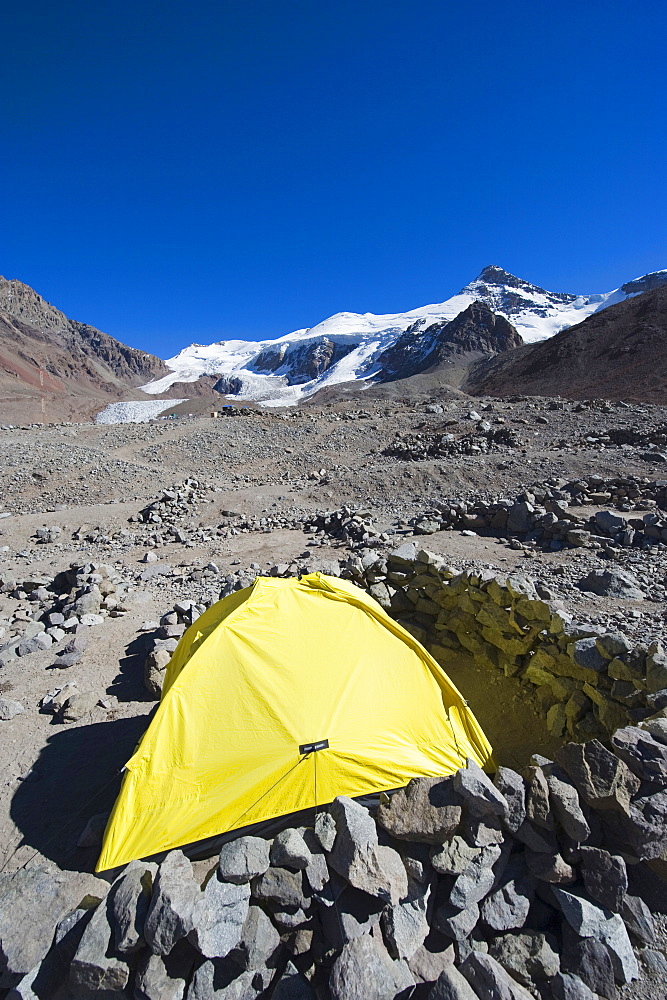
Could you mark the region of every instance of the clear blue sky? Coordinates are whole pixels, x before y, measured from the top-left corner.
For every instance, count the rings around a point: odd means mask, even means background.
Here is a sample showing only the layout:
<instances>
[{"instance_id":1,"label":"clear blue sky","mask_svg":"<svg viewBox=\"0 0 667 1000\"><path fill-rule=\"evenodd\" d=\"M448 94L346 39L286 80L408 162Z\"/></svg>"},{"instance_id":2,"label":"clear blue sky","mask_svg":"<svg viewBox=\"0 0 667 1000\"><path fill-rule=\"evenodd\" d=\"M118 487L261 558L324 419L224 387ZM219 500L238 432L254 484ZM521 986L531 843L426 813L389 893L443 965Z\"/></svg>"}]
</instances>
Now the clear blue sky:
<instances>
[{"instance_id":1,"label":"clear blue sky","mask_svg":"<svg viewBox=\"0 0 667 1000\"><path fill-rule=\"evenodd\" d=\"M3 7L0 273L25 281L72 317L92 324L130 344L167 357L191 341L273 338L342 310L392 312L444 300L491 262L556 291L605 291L641 273L667 266L665 55L667 8L663 0L476 1L422 0L25 0Z\"/></svg>"}]
</instances>

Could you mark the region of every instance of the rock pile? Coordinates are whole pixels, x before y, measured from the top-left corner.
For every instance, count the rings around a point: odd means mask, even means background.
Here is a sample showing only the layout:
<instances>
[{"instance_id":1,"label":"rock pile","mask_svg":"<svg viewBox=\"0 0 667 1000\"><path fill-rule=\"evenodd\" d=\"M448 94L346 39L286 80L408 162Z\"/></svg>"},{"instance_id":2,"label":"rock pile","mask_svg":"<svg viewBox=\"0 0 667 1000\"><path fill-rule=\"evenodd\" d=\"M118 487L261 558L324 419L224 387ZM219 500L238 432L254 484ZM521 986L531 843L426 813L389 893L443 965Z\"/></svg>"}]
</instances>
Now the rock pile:
<instances>
[{"instance_id":1,"label":"rock pile","mask_svg":"<svg viewBox=\"0 0 667 1000\"><path fill-rule=\"evenodd\" d=\"M478 455L501 450L511 450L521 446L522 440L514 430L506 427L492 427L489 422L480 420L475 431L458 436L453 432L435 433L424 432L397 434L395 440L384 449L383 454L388 457L414 461L428 459L450 457L456 455Z\"/></svg>"},{"instance_id":2,"label":"rock pile","mask_svg":"<svg viewBox=\"0 0 667 1000\"><path fill-rule=\"evenodd\" d=\"M667 720L619 730L610 751L596 741L562 746L554 761L535 756L522 773L499 767L493 781L470 759L451 777L416 778L372 811L344 796L316 813L313 827L286 827L272 840L246 835L224 844L216 865L200 885L190 862L179 849L169 852L159 864L134 861L109 886L89 877L31 869L0 877L0 986L12 986L11 1000L53 997L65 982L75 997L136 997L142 1000L252 1000L261 995L276 1000L388 1000L409 995L437 1000L530 1000L533 990L556 1000L614 999L617 987L640 976L636 951L650 967L661 967L652 915L642 900L628 892L627 862L656 857L667 851Z\"/></svg>"}]
</instances>

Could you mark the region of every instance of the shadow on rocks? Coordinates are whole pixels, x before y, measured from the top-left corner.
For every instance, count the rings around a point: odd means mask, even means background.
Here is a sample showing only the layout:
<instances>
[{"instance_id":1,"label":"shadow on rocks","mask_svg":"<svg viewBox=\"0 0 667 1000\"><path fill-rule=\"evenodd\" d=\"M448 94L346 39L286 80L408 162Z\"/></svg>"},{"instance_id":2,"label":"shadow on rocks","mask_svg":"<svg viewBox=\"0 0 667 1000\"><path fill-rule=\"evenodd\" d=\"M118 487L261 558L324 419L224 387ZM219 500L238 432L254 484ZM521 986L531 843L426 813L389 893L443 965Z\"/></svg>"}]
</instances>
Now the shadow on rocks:
<instances>
[{"instance_id":1,"label":"shadow on rocks","mask_svg":"<svg viewBox=\"0 0 667 1000\"><path fill-rule=\"evenodd\" d=\"M137 636L126 647L126 655L119 660L120 671L107 689L108 694L115 695L120 702L137 701L156 701L147 691L144 682L144 666L150 643L150 636L144 633Z\"/></svg>"},{"instance_id":2,"label":"shadow on rocks","mask_svg":"<svg viewBox=\"0 0 667 1000\"><path fill-rule=\"evenodd\" d=\"M73 728L66 728L49 738L30 774L17 789L11 804L11 818L23 835L23 843L57 864L61 869L92 872L96 861L99 848L78 849L76 845L82 830L93 815L110 812L121 785L120 770L131 756L148 723L148 715Z\"/></svg>"}]
</instances>

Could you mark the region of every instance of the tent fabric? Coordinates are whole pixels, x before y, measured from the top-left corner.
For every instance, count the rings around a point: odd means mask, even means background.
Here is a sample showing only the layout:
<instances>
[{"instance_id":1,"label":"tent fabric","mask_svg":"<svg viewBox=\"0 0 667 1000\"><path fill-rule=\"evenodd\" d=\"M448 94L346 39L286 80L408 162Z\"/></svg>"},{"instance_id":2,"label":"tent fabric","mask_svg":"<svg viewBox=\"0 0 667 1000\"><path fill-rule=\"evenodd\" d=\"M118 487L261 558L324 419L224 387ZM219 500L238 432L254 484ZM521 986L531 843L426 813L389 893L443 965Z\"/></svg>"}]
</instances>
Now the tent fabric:
<instances>
[{"instance_id":1,"label":"tent fabric","mask_svg":"<svg viewBox=\"0 0 667 1000\"><path fill-rule=\"evenodd\" d=\"M462 696L433 657L365 592L346 581L316 573L300 578L258 578L253 585L215 604L185 632L170 662L158 710L131 760L105 833L98 871L309 807L330 803L337 795L359 796L405 785L412 777L446 775L457 771L469 756L482 766L491 765L491 747ZM328 748L306 753L303 745L328 740Z\"/></svg>"}]
</instances>

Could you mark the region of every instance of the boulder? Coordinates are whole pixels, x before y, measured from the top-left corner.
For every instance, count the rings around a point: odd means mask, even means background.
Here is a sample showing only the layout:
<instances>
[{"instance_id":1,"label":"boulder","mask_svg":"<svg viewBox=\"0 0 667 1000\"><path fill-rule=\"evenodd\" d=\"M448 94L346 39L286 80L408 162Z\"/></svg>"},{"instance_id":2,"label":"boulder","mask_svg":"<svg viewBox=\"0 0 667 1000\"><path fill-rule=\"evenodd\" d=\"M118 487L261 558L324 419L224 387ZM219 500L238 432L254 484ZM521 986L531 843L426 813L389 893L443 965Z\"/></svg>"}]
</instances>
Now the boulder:
<instances>
[{"instance_id":1,"label":"boulder","mask_svg":"<svg viewBox=\"0 0 667 1000\"><path fill-rule=\"evenodd\" d=\"M508 803L504 796L474 760L467 758L466 767L458 770L454 776L454 788L465 802L469 810L475 815L481 817L493 816L502 818L508 813Z\"/></svg>"},{"instance_id":2,"label":"boulder","mask_svg":"<svg viewBox=\"0 0 667 1000\"><path fill-rule=\"evenodd\" d=\"M612 735L611 740L615 753L624 761L632 772L640 779L661 788L667 787L667 745L657 740L644 730L633 726L629 726L618 730Z\"/></svg>"},{"instance_id":3,"label":"boulder","mask_svg":"<svg viewBox=\"0 0 667 1000\"><path fill-rule=\"evenodd\" d=\"M596 902L614 912L621 912L624 897L627 891L628 883L627 872L625 862L622 857L613 855L605 850L589 846L581 846L580 851L580 867L587 894Z\"/></svg>"},{"instance_id":4,"label":"boulder","mask_svg":"<svg viewBox=\"0 0 667 1000\"><path fill-rule=\"evenodd\" d=\"M631 935L642 944L647 945L653 944L656 938L656 927L650 909L640 897L631 895L625 893L620 912Z\"/></svg>"},{"instance_id":5,"label":"boulder","mask_svg":"<svg viewBox=\"0 0 667 1000\"><path fill-rule=\"evenodd\" d=\"M312 860L311 852L306 843L302 832L296 829L289 828L280 832L274 839L270 849L270 861L272 865L283 867L296 871L306 869Z\"/></svg>"},{"instance_id":6,"label":"boulder","mask_svg":"<svg viewBox=\"0 0 667 1000\"><path fill-rule=\"evenodd\" d=\"M281 945L280 936L269 918L259 906L250 904L247 916L242 929L240 939L229 957L246 970L256 969L262 966L272 967L277 953Z\"/></svg>"},{"instance_id":7,"label":"boulder","mask_svg":"<svg viewBox=\"0 0 667 1000\"><path fill-rule=\"evenodd\" d=\"M559 748L555 754L556 760L564 769L586 803L597 810L613 810L629 814L631 797L639 790L640 781L618 757L606 749L597 739L582 744L568 743Z\"/></svg>"},{"instance_id":8,"label":"boulder","mask_svg":"<svg viewBox=\"0 0 667 1000\"><path fill-rule=\"evenodd\" d=\"M610 953L615 979L623 984L639 977L639 971L625 925L620 915L613 913L605 907L600 907L581 895L553 886L552 891L562 914L574 931L582 938L592 937L602 942Z\"/></svg>"},{"instance_id":9,"label":"boulder","mask_svg":"<svg viewBox=\"0 0 667 1000\"><path fill-rule=\"evenodd\" d=\"M616 988L613 968L610 953L604 944L596 938L581 938L565 923L562 928L563 938L563 945L561 953L561 968L563 972L577 975L594 993L608 1000L613 1000L616 996Z\"/></svg>"},{"instance_id":10,"label":"boulder","mask_svg":"<svg viewBox=\"0 0 667 1000\"><path fill-rule=\"evenodd\" d=\"M528 1000L532 1000L531 994L521 985L512 978L492 956L479 951L472 951L461 964L460 970L478 996L484 1000Z\"/></svg>"},{"instance_id":11,"label":"boulder","mask_svg":"<svg viewBox=\"0 0 667 1000\"><path fill-rule=\"evenodd\" d=\"M590 571L588 575L578 581L577 585L581 590L594 593L599 596L610 596L642 601L644 594L638 579L632 574L623 570L610 570L596 569Z\"/></svg>"},{"instance_id":12,"label":"boulder","mask_svg":"<svg viewBox=\"0 0 667 1000\"><path fill-rule=\"evenodd\" d=\"M379 846L376 825L368 810L350 798L338 796L331 805L331 813L336 823L337 833L335 843L329 857L330 866L355 887L392 903L396 903L407 894L407 875L399 854L389 847Z\"/></svg>"},{"instance_id":13,"label":"boulder","mask_svg":"<svg viewBox=\"0 0 667 1000\"><path fill-rule=\"evenodd\" d=\"M551 989L554 1000L597 1000L596 996L586 984L575 974L559 972L550 983Z\"/></svg>"},{"instance_id":14,"label":"boulder","mask_svg":"<svg viewBox=\"0 0 667 1000\"><path fill-rule=\"evenodd\" d=\"M108 954L111 949L111 929L106 901L102 901L94 912L84 931L70 968L70 982L77 992L123 991L129 979L130 969L126 963Z\"/></svg>"},{"instance_id":15,"label":"boulder","mask_svg":"<svg viewBox=\"0 0 667 1000\"><path fill-rule=\"evenodd\" d=\"M398 839L435 844L441 844L457 831L462 815L462 799L455 790L452 777L413 778L405 788L392 795L388 803L380 805L377 815L377 823Z\"/></svg>"},{"instance_id":16,"label":"boulder","mask_svg":"<svg viewBox=\"0 0 667 1000\"><path fill-rule=\"evenodd\" d=\"M478 903L487 896L495 884L496 876L493 867L501 856L501 847L494 845L482 850L474 857L466 870L461 874L457 876L449 895L449 903L457 909L462 910L473 904Z\"/></svg>"},{"instance_id":17,"label":"boulder","mask_svg":"<svg viewBox=\"0 0 667 1000\"><path fill-rule=\"evenodd\" d=\"M19 869L14 873L0 874L0 988L12 986L39 965L51 946L56 925L88 895L103 899L108 889L107 884L91 876L51 870L41 867Z\"/></svg>"},{"instance_id":18,"label":"boulder","mask_svg":"<svg viewBox=\"0 0 667 1000\"><path fill-rule=\"evenodd\" d=\"M554 818L551 813L549 795L549 790L543 770L538 766L532 765L525 768L522 773L526 783L526 817L532 823L547 830L555 830Z\"/></svg>"},{"instance_id":19,"label":"boulder","mask_svg":"<svg viewBox=\"0 0 667 1000\"><path fill-rule=\"evenodd\" d=\"M263 874L268 870L270 863L270 844L262 838L249 836L244 836L229 842L221 848L218 866L220 876L223 880L239 884L249 882L255 877Z\"/></svg>"},{"instance_id":20,"label":"boulder","mask_svg":"<svg viewBox=\"0 0 667 1000\"><path fill-rule=\"evenodd\" d=\"M386 906L382 913L381 923L385 941L392 958L409 960L423 943L429 932L429 925L427 917L427 910L431 889L430 885L422 885L409 895L407 899L393 905Z\"/></svg>"},{"instance_id":21,"label":"boulder","mask_svg":"<svg viewBox=\"0 0 667 1000\"><path fill-rule=\"evenodd\" d=\"M497 960L513 978L528 987L549 979L558 973L560 966L557 950L557 942L549 935L535 931L525 931L520 933L505 934L491 939L489 946L489 954Z\"/></svg>"},{"instance_id":22,"label":"boulder","mask_svg":"<svg viewBox=\"0 0 667 1000\"><path fill-rule=\"evenodd\" d=\"M503 825L511 833L515 833L523 823L526 817L525 786L521 775L509 768L500 766L496 772L494 779L494 784L507 803L507 808L502 818Z\"/></svg>"},{"instance_id":23,"label":"boulder","mask_svg":"<svg viewBox=\"0 0 667 1000\"><path fill-rule=\"evenodd\" d=\"M260 971L244 971L239 974L239 970L223 959L206 961L196 969L186 993L186 1000L254 1000L264 990L264 982Z\"/></svg>"},{"instance_id":24,"label":"boulder","mask_svg":"<svg viewBox=\"0 0 667 1000\"><path fill-rule=\"evenodd\" d=\"M191 863L179 849L168 853L160 866L154 882L153 892L144 926L144 939L153 953L163 956L168 955L176 943L189 935L196 925L199 917L202 894L198 884L194 881Z\"/></svg>"},{"instance_id":25,"label":"boulder","mask_svg":"<svg viewBox=\"0 0 667 1000\"><path fill-rule=\"evenodd\" d=\"M472 988L466 979L455 966L451 965L441 972L436 983L428 995L427 1000L479 1000L478 995Z\"/></svg>"},{"instance_id":26,"label":"boulder","mask_svg":"<svg viewBox=\"0 0 667 1000\"><path fill-rule=\"evenodd\" d=\"M403 991L415 986L415 980L405 962L401 960L392 960L385 948L377 938L366 934L347 943L335 962L329 980L329 984L332 1000L392 1000Z\"/></svg>"},{"instance_id":27,"label":"boulder","mask_svg":"<svg viewBox=\"0 0 667 1000\"><path fill-rule=\"evenodd\" d=\"M144 944L143 931L152 893L153 879L157 872L157 865L145 862L133 861L128 865L120 878L112 885L109 895L109 911L116 950L124 954L136 951Z\"/></svg>"},{"instance_id":28,"label":"boulder","mask_svg":"<svg viewBox=\"0 0 667 1000\"><path fill-rule=\"evenodd\" d=\"M237 884L221 881L216 871L206 884L198 906L196 923L187 935L188 939L205 958L223 958L239 943L244 925L249 912L250 887L247 883Z\"/></svg>"},{"instance_id":29,"label":"boulder","mask_svg":"<svg viewBox=\"0 0 667 1000\"><path fill-rule=\"evenodd\" d=\"M580 842L586 841L590 834L590 827L582 811L577 790L563 769L553 762L549 762L543 769L548 789L551 809L558 824L573 841Z\"/></svg>"},{"instance_id":30,"label":"boulder","mask_svg":"<svg viewBox=\"0 0 667 1000\"><path fill-rule=\"evenodd\" d=\"M430 854L430 861L433 868L440 874L446 874L457 875L462 874L481 853L481 848L469 844L463 836L455 835L438 848L432 847Z\"/></svg>"},{"instance_id":31,"label":"boulder","mask_svg":"<svg viewBox=\"0 0 667 1000\"><path fill-rule=\"evenodd\" d=\"M488 927L497 932L501 932L523 927L527 918L535 892L535 878L528 872L523 853L517 853L511 857L496 888L484 901L481 907L481 918Z\"/></svg>"},{"instance_id":32,"label":"boulder","mask_svg":"<svg viewBox=\"0 0 667 1000\"><path fill-rule=\"evenodd\" d=\"M283 868L271 867L262 875L254 879L252 883L252 896L261 902L270 903L276 910L306 910L310 902L304 892L304 877L301 871L296 872Z\"/></svg>"}]
</instances>

